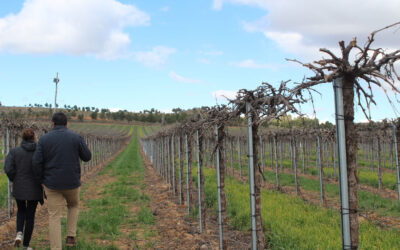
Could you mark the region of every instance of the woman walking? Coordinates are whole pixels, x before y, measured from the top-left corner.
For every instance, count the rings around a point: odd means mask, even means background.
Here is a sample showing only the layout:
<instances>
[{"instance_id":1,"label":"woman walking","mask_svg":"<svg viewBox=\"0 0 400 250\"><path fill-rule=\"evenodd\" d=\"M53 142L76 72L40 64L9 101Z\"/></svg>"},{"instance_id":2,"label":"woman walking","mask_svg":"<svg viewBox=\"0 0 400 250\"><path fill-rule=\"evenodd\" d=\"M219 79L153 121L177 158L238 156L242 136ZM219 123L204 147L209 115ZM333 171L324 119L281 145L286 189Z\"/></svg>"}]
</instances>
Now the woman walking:
<instances>
[{"instance_id":1,"label":"woman walking","mask_svg":"<svg viewBox=\"0 0 400 250\"><path fill-rule=\"evenodd\" d=\"M38 202L43 203L43 191L40 183L35 180L32 170L32 157L36 147L36 139L34 131L31 129L25 129L22 134L22 141L19 147L11 149L5 161L5 172L10 180L13 184L12 189L12 194L16 200L18 210L17 212L16 223L17 235L15 239L15 246L19 247L22 242L23 244L23 249L32 249L29 245L34 227L34 221L35 213Z\"/></svg>"}]
</instances>

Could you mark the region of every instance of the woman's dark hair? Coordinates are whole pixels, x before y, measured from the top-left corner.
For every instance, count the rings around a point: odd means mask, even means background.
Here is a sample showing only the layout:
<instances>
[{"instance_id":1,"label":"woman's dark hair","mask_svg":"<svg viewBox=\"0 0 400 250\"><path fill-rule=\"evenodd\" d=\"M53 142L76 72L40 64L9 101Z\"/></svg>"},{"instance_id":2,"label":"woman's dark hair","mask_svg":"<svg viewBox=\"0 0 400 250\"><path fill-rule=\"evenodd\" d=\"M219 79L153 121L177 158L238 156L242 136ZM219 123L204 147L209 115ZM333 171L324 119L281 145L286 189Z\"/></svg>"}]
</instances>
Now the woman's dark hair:
<instances>
[{"instance_id":1,"label":"woman's dark hair","mask_svg":"<svg viewBox=\"0 0 400 250\"><path fill-rule=\"evenodd\" d=\"M29 129L24 129L22 133L22 139L25 141L35 141L36 139L35 133L32 129L28 128Z\"/></svg>"},{"instance_id":2,"label":"woman's dark hair","mask_svg":"<svg viewBox=\"0 0 400 250\"><path fill-rule=\"evenodd\" d=\"M65 114L61 112L56 112L58 113L54 113L52 117L52 122L56 125L61 125L63 126L67 125L67 118Z\"/></svg>"}]
</instances>

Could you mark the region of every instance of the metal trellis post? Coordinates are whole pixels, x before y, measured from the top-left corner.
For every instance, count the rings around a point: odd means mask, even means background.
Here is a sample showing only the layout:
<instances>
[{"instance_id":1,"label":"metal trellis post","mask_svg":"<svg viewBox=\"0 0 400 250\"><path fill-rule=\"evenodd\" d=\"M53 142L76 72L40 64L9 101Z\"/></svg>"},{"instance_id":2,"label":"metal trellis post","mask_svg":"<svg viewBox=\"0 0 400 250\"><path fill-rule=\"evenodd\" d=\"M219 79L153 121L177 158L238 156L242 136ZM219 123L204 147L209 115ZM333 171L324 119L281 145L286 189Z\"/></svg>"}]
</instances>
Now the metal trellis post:
<instances>
[{"instance_id":1,"label":"metal trellis post","mask_svg":"<svg viewBox=\"0 0 400 250\"><path fill-rule=\"evenodd\" d=\"M219 146L217 145L216 151L215 156L216 154L216 169L217 181L217 185L218 213L218 219L219 239L219 249L223 249L223 237L222 218L222 214L221 195L221 186L220 177L219 152ZM219 126L215 125L215 133L216 143L218 143L218 127Z\"/></svg>"},{"instance_id":2,"label":"metal trellis post","mask_svg":"<svg viewBox=\"0 0 400 250\"><path fill-rule=\"evenodd\" d=\"M179 170L179 203L182 204L182 176L181 155L181 137L179 137L178 140L178 160L179 166L178 164Z\"/></svg>"},{"instance_id":3,"label":"metal trellis post","mask_svg":"<svg viewBox=\"0 0 400 250\"><path fill-rule=\"evenodd\" d=\"M186 133L185 136L185 144L186 152L185 150L186 160L186 183L187 199L186 197L187 203L187 212L189 215L190 211L190 207L189 190L189 174L188 176L189 171L189 167L188 152L189 151L188 146L188 137Z\"/></svg>"},{"instance_id":4,"label":"metal trellis post","mask_svg":"<svg viewBox=\"0 0 400 250\"><path fill-rule=\"evenodd\" d=\"M400 209L400 181L399 164L399 160L398 149L396 133L396 127L393 123L393 131L394 149L394 155L395 159L396 173L397 183L398 189L398 193L399 211Z\"/></svg>"},{"instance_id":5,"label":"metal trellis post","mask_svg":"<svg viewBox=\"0 0 400 250\"><path fill-rule=\"evenodd\" d=\"M199 225L200 233L202 233L202 211L201 192L201 177L200 173L201 169L200 162L200 155L199 136L199 130L196 130L196 150L197 168L197 173L198 181L197 179L198 185L198 206L199 212L198 210L199 216Z\"/></svg>"},{"instance_id":6,"label":"metal trellis post","mask_svg":"<svg viewBox=\"0 0 400 250\"><path fill-rule=\"evenodd\" d=\"M321 205L323 202L323 188L322 181L323 181L321 161L321 157L320 142L320 138L318 134L316 142L316 156L318 172L319 176L320 188L320 197Z\"/></svg>"},{"instance_id":7,"label":"metal trellis post","mask_svg":"<svg viewBox=\"0 0 400 250\"><path fill-rule=\"evenodd\" d=\"M252 122L252 118L250 112L250 103L246 102L247 127L248 133L248 151L249 173L249 179L250 201L251 224L252 244L252 250L256 250L257 248L256 224L255 209L255 183L254 176L253 145Z\"/></svg>"},{"instance_id":8,"label":"metal trellis post","mask_svg":"<svg viewBox=\"0 0 400 250\"><path fill-rule=\"evenodd\" d=\"M175 173L175 169L176 171L175 164L175 146L174 141L175 139L173 135L172 137L171 145L172 153L172 174L173 190L174 196L176 193L176 187L175 185L176 183L175 178L176 180Z\"/></svg>"},{"instance_id":9,"label":"metal trellis post","mask_svg":"<svg viewBox=\"0 0 400 250\"><path fill-rule=\"evenodd\" d=\"M337 147L338 157L339 179L340 190L341 210L341 218L342 240L342 249L351 249L350 232L349 200L348 189L347 166L346 154L344 114L343 101L342 79L338 78L333 81L333 85L335 98L335 116L337 132Z\"/></svg>"}]
</instances>

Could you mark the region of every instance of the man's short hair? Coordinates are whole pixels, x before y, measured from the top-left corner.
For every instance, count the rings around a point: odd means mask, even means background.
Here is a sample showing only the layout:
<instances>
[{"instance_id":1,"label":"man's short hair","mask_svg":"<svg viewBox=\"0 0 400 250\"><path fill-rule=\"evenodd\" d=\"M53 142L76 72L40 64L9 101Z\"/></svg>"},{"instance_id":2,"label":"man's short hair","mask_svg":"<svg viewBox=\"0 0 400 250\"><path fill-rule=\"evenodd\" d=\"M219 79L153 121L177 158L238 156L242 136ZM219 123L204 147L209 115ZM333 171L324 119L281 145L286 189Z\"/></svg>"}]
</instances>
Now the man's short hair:
<instances>
[{"instance_id":1,"label":"man's short hair","mask_svg":"<svg viewBox=\"0 0 400 250\"><path fill-rule=\"evenodd\" d=\"M57 112L55 113L54 113L52 117L52 121L55 125L59 125L63 126L67 125L67 118L65 114L61 112Z\"/></svg>"}]
</instances>

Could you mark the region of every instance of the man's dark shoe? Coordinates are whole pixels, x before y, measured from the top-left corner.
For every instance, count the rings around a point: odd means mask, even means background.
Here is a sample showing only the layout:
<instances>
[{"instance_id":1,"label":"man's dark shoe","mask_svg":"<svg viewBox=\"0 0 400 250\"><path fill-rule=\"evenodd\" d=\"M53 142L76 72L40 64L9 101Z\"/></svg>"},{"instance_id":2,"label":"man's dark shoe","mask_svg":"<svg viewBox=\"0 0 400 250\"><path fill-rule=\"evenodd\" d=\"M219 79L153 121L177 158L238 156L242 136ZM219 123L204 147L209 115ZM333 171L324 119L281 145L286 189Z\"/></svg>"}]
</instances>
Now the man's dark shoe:
<instances>
[{"instance_id":1,"label":"man's dark shoe","mask_svg":"<svg viewBox=\"0 0 400 250\"><path fill-rule=\"evenodd\" d=\"M66 246L71 247L75 246L77 245L75 237L67 236L66 241Z\"/></svg>"}]
</instances>

